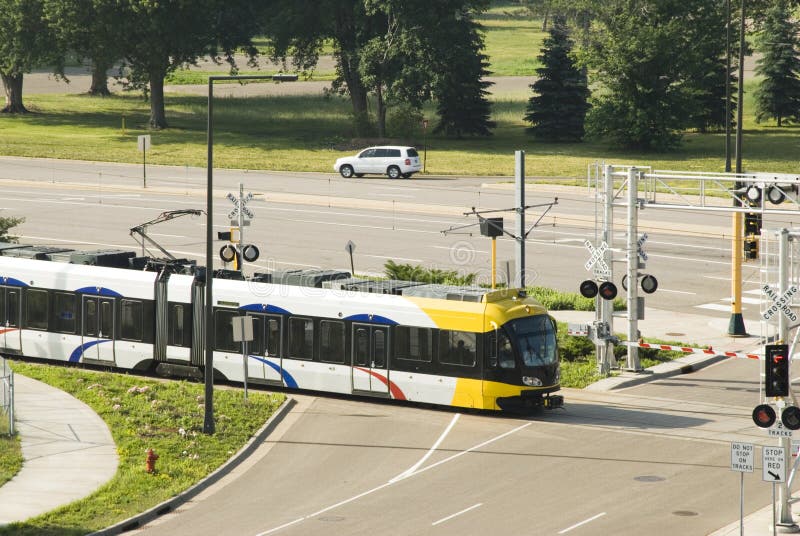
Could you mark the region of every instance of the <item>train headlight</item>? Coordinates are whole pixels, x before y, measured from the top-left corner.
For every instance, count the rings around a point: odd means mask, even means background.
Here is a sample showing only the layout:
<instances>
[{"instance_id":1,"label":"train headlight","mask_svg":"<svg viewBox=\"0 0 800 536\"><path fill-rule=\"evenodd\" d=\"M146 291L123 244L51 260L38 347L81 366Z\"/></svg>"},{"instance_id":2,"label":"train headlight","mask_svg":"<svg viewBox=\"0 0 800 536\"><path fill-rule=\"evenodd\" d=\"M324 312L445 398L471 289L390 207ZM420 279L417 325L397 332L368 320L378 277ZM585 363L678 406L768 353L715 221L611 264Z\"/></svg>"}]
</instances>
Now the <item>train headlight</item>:
<instances>
[{"instance_id":1,"label":"train headlight","mask_svg":"<svg viewBox=\"0 0 800 536\"><path fill-rule=\"evenodd\" d=\"M527 376L523 376L522 379L524 384L528 386L541 386L542 382L539 378L535 377Z\"/></svg>"}]
</instances>

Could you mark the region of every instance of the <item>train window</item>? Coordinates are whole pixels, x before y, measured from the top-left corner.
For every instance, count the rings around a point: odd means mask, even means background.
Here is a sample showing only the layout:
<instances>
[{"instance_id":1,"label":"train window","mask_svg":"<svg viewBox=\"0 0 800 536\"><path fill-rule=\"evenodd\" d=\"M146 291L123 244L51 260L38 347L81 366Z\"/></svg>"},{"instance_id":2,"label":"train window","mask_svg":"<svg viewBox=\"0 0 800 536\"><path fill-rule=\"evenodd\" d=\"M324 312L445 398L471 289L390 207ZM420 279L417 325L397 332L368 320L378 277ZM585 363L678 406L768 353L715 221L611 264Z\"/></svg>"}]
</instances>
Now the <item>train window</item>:
<instances>
[{"instance_id":1,"label":"train window","mask_svg":"<svg viewBox=\"0 0 800 536\"><path fill-rule=\"evenodd\" d=\"M180 304L174 304L169 308L168 329L169 331L168 344L175 346L186 346L184 336L185 338L185 327L184 306Z\"/></svg>"},{"instance_id":2,"label":"train window","mask_svg":"<svg viewBox=\"0 0 800 536\"><path fill-rule=\"evenodd\" d=\"M124 299L120 303L120 338L126 340L137 341L141 341L143 336L143 311L142 302Z\"/></svg>"},{"instance_id":3,"label":"train window","mask_svg":"<svg viewBox=\"0 0 800 536\"><path fill-rule=\"evenodd\" d=\"M398 359L402 359L427 362L431 361L433 342L433 334L431 328L425 328L402 326L395 327L394 346L395 350L394 354Z\"/></svg>"},{"instance_id":4,"label":"train window","mask_svg":"<svg viewBox=\"0 0 800 536\"><path fill-rule=\"evenodd\" d=\"M31 329L44 330L48 330L48 294L47 290L31 289L26 290L26 317L27 327Z\"/></svg>"},{"instance_id":5,"label":"train window","mask_svg":"<svg viewBox=\"0 0 800 536\"><path fill-rule=\"evenodd\" d=\"M217 310L214 315L215 333L215 349L219 351L237 352L241 350L241 344L233 341L233 317L238 316L238 312L234 310Z\"/></svg>"},{"instance_id":6,"label":"train window","mask_svg":"<svg viewBox=\"0 0 800 536\"><path fill-rule=\"evenodd\" d=\"M450 364L473 367L476 363L476 335L473 333L457 331L443 330L439 330L439 362L443 364Z\"/></svg>"},{"instance_id":7,"label":"train window","mask_svg":"<svg viewBox=\"0 0 800 536\"><path fill-rule=\"evenodd\" d=\"M313 320L309 318L289 318L289 357L303 359L313 359Z\"/></svg>"},{"instance_id":8,"label":"train window","mask_svg":"<svg viewBox=\"0 0 800 536\"><path fill-rule=\"evenodd\" d=\"M344 322L323 320L320 323L320 360L325 362L336 363L344 363L345 357L345 327Z\"/></svg>"},{"instance_id":9,"label":"train window","mask_svg":"<svg viewBox=\"0 0 800 536\"><path fill-rule=\"evenodd\" d=\"M100 322L100 336L107 338L114 338L113 321L113 303L110 301L101 299L100 304L101 309Z\"/></svg>"},{"instance_id":10,"label":"train window","mask_svg":"<svg viewBox=\"0 0 800 536\"><path fill-rule=\"evenodd\" d=\"M382 368L386 367L386 355L387 351L385 338L386 334L384 330L373 330L374 342L374 349L372 367Z\"/></svg>"},{"instance_id":11,"label":"train window","mask_svg":"<svg viewBox=\"0 0 800 536\"><path fill-rule=\"evenodd\" d=\"M355 335L355 361L354 365L361 366L368 366L370 361L369 357L370 353L369 348L369 330L364 328L357 328Z\"/></svg>"},{"instance_id":12,"label":"train window","mask_svg":"<svg viewBox=\"0 0 800 536\"><path fill-rule=\"evenodd\" d=\"M76 317L76 297L74 294L60 293L56 293L54 297L54 331L62 333L75 333Z\"/></svg>"},{"instance_id":13,"label":"train window","mask_svg":"<svg viewBox=\"0 0 800 536\"><path fill-rule=\"evenodd\" d=\"M267 350L270 356L276 356L280 355L280 347L281 337L280 328L281 322L276 318L268 318L267 333L268 338L267 343Z\"/></svg>"}]
</instances>

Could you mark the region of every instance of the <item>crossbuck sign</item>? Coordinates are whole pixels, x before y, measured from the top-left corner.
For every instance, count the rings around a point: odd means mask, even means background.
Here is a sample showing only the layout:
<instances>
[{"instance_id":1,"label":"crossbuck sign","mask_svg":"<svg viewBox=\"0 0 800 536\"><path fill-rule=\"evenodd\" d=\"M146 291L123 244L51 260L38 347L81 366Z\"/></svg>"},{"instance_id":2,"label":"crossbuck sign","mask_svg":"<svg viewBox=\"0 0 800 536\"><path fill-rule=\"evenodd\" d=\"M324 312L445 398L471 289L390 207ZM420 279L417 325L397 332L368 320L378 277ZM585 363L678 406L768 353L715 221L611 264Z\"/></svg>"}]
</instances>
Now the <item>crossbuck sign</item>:
<instances>
[{"instance_id":1,"label":"crossbuck sign","mask_svg":"<svg viewBox=\"0 0 800 536\"><path fill-rule=\"evenodd\" d=\"M773 288L766 284L762 288L762 292L774 302L762 315L763 320L769 320L778 312L782 313L792 322L796 322L798 317L796 313L791 308L791 300L794 295L798 293L798 287L794 284L780 296Z\"/></svg>"},{"instance_id":2,"label":"crossbuck sign","mask_svg":"<svg viewBox=\"0 0 800 536\"><path fill-rule=\"evenodd\" d=\"M232 220L238 217L240 211L245 216L251 219L254 218L254 214L246 205L253 197L252 193L248 192L246 196L242 197L240 203L240 198L235 197L232 193L228 193L227 198L234 204L234 208L228 215L228 219Z\"/></svg>"},{"instance_id":3,"label":"crossbuck sign","mask_svg":"<svg viewBox=\"0 0 800 536\"><path fill-rule=\"evenodd\" d=\"M590 257L584 266L587 271L594 269L594 275L597 276L610 277L611 272L603 257L604 253L608 250L608 245L605 241L601 242L600 246L596 249L589 240L585 240L584 244L590 253Z\"/></svg>"}]
</instances>

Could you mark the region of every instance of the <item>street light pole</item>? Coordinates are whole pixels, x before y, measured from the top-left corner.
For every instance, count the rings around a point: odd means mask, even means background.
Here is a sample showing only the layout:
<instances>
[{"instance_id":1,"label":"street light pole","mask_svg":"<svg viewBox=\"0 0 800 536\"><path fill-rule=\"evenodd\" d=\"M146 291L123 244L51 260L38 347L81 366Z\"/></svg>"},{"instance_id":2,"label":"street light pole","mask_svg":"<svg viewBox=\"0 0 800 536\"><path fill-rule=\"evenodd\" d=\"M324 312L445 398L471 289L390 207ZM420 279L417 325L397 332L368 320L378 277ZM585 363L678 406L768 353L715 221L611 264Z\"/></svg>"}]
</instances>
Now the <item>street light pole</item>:
<instances>
[{"instance_id":1,"label":"street light pole","mask_svg":"<svg viewBox=\"0 0 800 536\"><path fill-rule=\"evenodd\" d=\"M215 431L213 408L213 345L214 339L213 320L213 177L213 85L215 81L226 80L256 80L297 81L297 75L279 75L214 76L208 77L207 132L207 186L206 259L205 276L206 280L205 307L205 368L204 372L205 392L205 408L203 432L212 435Z\"/></svg>"}]
</instances>

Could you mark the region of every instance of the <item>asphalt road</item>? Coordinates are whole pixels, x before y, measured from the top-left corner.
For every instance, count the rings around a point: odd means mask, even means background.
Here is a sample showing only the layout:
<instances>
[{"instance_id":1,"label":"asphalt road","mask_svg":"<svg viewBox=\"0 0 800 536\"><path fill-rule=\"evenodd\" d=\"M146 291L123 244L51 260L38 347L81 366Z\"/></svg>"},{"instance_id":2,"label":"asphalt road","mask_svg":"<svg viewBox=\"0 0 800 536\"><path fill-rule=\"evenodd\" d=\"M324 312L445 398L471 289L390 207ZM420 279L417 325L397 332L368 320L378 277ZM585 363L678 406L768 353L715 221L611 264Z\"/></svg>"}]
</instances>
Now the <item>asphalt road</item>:
<instances>
[{"instance_id":1,"label":"asphalt road","mask_svg":"<svg viewBox=\"0 0 800 536\"><path fill-rule=\"evenodd\" d=\"M756 363L740 361L730 370L727 363L691 375L610 394L566 390L567 408L529 420L328 398L301 397L289 423L271 436L260 457L226 485L133 533L144 535L210 535L234 533L242 535L365 535L384 534L423 535L659 534L704 535L737 519L739 504L738 474L730 472L730 440L766 444L766 434L756 432L749 417L757 386ZM745 483L745 512L761 507L769 501L771 487L750 476ZM688 384L710 386L685 399Z\"/></svg>"},{"instance_id":2,"label":"asphalt road","mask_svg":"<svg viewBox=\"0 0 800 536\"><path fill-rule=\"evenodd\" d=\"M382 273L386 260L477 274L481 282L490 280L490 240L479 236L476 217L463 215L472 210L510 209L514 204L513 182L509 177L465 178L420 177L409 181L392 181L384 178L344 179L336 175L216 170L214 176L214 229L229 230L227 214L233 206L225 197L228 192L237 193L239 181L256 196L248 205L256 216L245 230L245 242L257 244L263 255L247 269L254 271L290 268L318 267L350 270L345 244L351 239L356 245L354 264L357 273ZM25 217L27 221L16 229L25 242L79 248L137 248L128 229L151 220L163 211L189 208L204 209L207 181L205 169L148 166L145 189L141 165L90 163L0 157L0 179L4 184L4 195L0 202L0 215ZM730 314L724 302L730 297L730 214L683 212L647 209L639 213L640 231L648 233L646 271L659 279L659 292L647 298L649 307L686 312L702 312L723 317ZM526 249L527 283L571 291L590 274L583 267L589 255L583 241L595 238L595 205L591 189L532 182L527 186L526 203L542 206L529 210L527 228L534 224L556 197L558 202L530 233ZM150 229L151 235L172 253L205 262L205 217L177 219ZM758 318L759 264L747 262L743 269L745 288L745 317ZM514 240L504 236L498 239L498 261L515 259ZM616 213L615 242L619 248L625 241L624 213ZM505 216L506 226L513 229L513 212L487 214ZM625 267L622 261L614 265L619 274ZM765 220L767 225L778 225L778 221Z\"/></svg>"},{"instance_id":3,"label":"asphalt road","mask_svg":"<svg viewBox=\"0 0 800 536\"><path fill-rule=\"evenodd\" d=\"M137 531L151 535L384 534L707 534L738 518L738 476L729 469L731 440L767 444L770 440L752 424L750 413L758 401L758 362L736 359L696 373L612 393L566 390L567 408L535 418L522 419L326 397L301 396L298 408L243 470L179 510ZM471 207L504 208L514 205L508 178L425 178L399 182L379 178L348 180L332 175L216 171L214 228L228 229L226 192L236 192L240 181L256 195L248 205L256 214L244 237L260 246L265 257L247 269L317 266L347 269L349 262L343 248L349 238L356 243L356 270L378 273L387 259L487 274L489 240L477 236L445 234L440 231L475 220L462 214ZM137 249L127 231L166 210L205 207L205 169L150 167L145 189L139 166L0 158L0 215L27 217L18 230L25 242L73 247ZM659 276L662 285L648 303L669 310L698 312L698 305L722 302L729 292L727 216L642 211L641 224L650 232L648 271ZM527 190L531 204L559 200L529 241L527 261L536 283L572 291L586 274L584 238L594 236L594 205L589 191L536 183ZM151 228L150 234L174 254L204 260L205 218L183 218ZM745 481L745 512L750 512L769 503L771 488L753 476ZM757 266L746 265L747 289L757 288ZM500 258L513 257L512 242L499 240ZM725 311L702 309L710 315L728 316ZM758 307L745 311L753 318Z\"/></svg>"}]
</instances>

